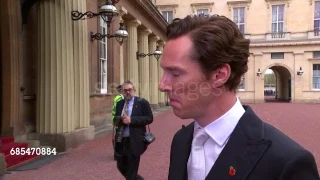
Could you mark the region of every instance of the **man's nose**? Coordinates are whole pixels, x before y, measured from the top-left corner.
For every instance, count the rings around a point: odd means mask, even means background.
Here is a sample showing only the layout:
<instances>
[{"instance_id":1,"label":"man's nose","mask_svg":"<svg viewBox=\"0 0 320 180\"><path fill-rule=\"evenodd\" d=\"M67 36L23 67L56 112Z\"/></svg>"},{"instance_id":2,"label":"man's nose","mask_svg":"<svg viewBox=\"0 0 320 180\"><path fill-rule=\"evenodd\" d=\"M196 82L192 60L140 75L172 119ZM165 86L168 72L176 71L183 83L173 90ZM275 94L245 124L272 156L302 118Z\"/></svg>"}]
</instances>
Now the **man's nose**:
<instances>
[{"instance_id":1,"label":"man's nose","mask_svg":"<svg viewBox=\"0 0 320 180\"><path fill-rule=\"evenodd\" d=\"M171 87L170 86L170 82L169 84L167 79L166 81L166 79L163 75L162 78L160 80L158 87L158 89L162 92L170 91Z\"/></svg>"}]
</instances>

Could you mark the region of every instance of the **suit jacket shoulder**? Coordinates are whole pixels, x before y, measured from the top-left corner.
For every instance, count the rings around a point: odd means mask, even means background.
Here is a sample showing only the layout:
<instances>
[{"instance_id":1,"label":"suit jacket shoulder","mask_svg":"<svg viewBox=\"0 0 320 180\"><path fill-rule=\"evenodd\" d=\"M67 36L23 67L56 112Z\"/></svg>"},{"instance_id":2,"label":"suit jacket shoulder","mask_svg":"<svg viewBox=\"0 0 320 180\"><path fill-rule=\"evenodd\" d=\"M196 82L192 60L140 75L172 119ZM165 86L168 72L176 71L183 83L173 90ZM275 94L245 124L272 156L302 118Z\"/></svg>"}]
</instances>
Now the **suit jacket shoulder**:
<instances>
[{"instance_id":1,"label":"suit jacket shoulder","mask_svg":"<svg viewBox=\"0 0 320 180\"><path fill-rule=\"evenodd\" d=\"M135 97L134 101L136 102L143 103L149 103L147 100L141 97L135 96L134 99Z\"/></svg>"},{"instance_id":2,"label":"suit jacket shoulder","mask_svg":"<svg viewBox=\"0 0 320 180\"><path fill-rule=\"evenodd\" d=\"M269 139L272 143L272 144L265 153L262 157L260 161L261 166L257 166L255 171L253 171L252 175L259 170L268 166L272 167L275 177L285 180L288 179L311 179L319 179L318 169L316 164L315 159L311 152L303 147L295 141L275 127L267 123L264 123L264 133L265 139Z\"/></svg>"}]
</instances>

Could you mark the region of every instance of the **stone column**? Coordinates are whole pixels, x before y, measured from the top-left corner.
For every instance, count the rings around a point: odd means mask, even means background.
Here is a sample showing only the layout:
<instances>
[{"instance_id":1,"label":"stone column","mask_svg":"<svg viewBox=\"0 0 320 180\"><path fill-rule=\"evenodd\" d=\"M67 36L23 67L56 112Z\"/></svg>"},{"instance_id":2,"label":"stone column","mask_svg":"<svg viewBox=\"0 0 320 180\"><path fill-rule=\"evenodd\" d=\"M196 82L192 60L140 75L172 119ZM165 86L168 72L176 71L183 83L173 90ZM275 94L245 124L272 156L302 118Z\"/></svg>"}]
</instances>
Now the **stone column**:
<instances>
[{"instance_id":1,"label":"stone column","mask_svg":"<svg viewBox=\"0 0 320 180\"><path fill-rule=\"evenodd\" d=\"M2 62L2 81L2 117L0 117L2 119L2 123L1 127L3 136L13 136L20 135L24 132L22 119L21 114L22 107L23 95L20 91L20 87L22 83L21 80L22 49L21 42L22 29L21 10L20 11L21 4L20 0L0 0L0 16L1 20L0 24L1 30L1 42L0 59Z\"/></svg>"},{"instance_id":2,"label":"stone column","mask_svg":"<svg viewBox=\"0 0 320 180\"><path fill-rule=\"evenodd\" d=\"M119 71L120 75L120 79L119 77L120 81L120 83L121 85L124 81L124 54L123 45L120 45L119 50L119 58L120 64L119 62L120 66L120 73Z\"/></svg>"},{"instance_id":3,"label":"stone column","mask_svg":"<svg viewBox=\"0 0 320 180\"><path fill-rule=\"evenodd\" d=\"M159 91L159 88L158 90L158 103L160 107L161 107L165 106L165 102L166 102L165 98L168 97L164 94L166 93L164 92ZM163 70L160 66L160 63L162 56L161 56L157 63L158 71L158 81L159 83L161 79L163 74ZM165 42L161 41L157 44L159 44L159 48L162 53L163 51L164 43Z\"/></svg>"},{"instance_id":4,"label":"stone column","mask_svg":"<svg viewBox=\"0 0 320 180\"><path fill-rule=\"evenodd\" d=\"M158 100L159 96L158 89L159 80L158 73L158 63L157 59L153 56L149 56L150 68L150 104L153 109L159 108ZM157 44L158 39L159 41L159 37L155 36L150 36L149 39L149 51L150 53L155 51Z\"/></svg>"},{"instance_id":5,"label":"stone column","mask_svg":"<svg viewBox=\"0 0 320 180\"><path fill-rule=\"evenodd\" d=\"M308 87L311 80L305 77L309 77L309 74L305 73L300 76L301 75L297 75L297 73L299 70L301 66L303 70L308 68L302 66L305 64L303 57L304 53L303 51L297 51L295 52L294 53L294 64L293 77L291 77L291 87L292 93L291 102L296 103L302 103L303 101L303 96L304 87ZM312 70L310 73L310 77L312 78Z\"/></svg>"},{"instance_id":6,"label":"stone column","mask_svg":"<svg viewBox=\"0 0 320 180\"><path fill-rule=\"evenodd\" d=\"M37 132L45 134L54 134L74 131L75 113L75 78L74 74L73 37L73 28L70 13L72 10L72 0L47 0L38 2L39 7L38 16L39 20L38 25L39 38L38 45L38 76L37 105Z\"/></svg>"},{"instance_id":7,"label":"stone column","mask_svg":"<svg viewBox=\"0 0 320 180\"><path fill-rule=\"evenodd\" d=\"M253 71L255 77L254 96L254 102L257 103L263 103L264 101L264 73L266 72L261 72L263 73L259 76L257 76L258 69L260 68L260 71L264 71L263 67L261 65L262 54L254 54L254 67L255 67Z\"/></svg>"},{"instance_id":8,"label":"stone column","mask_svg":"<svg viewBox=\"0 0 320 180\"><path fill-rule=\"evenodd\" d=\"M150 85L149 80L150 76L149 63L149 56L144 56L146 57L140 57L138 58L139 70L139 93L137 93L137 95L139 94L139 96L144 98L148 101L150 101ZM139 54L142 53L146 54L151 53L154 51L149 52L149 49L148 36L151 32L151 30L147 29L140 29L138 33L139 41L138 43L139 47L138 46L139 50L138 49Z\"/></svg>"},{"instance_id":9,"label":"stone column","mask_svg":"<svg viewBox=\"0 0 320 180\"><path fill-rule=\"evenodd\" d=\"M139 90L138 83L139 85L138 70L138 60L136 59L137 45L138 37L137 30L137 26L141 24L141 22L137 20L133 20L126 23L127 31L129 35L128 38L127 43L127 67L126 80L124 81L128 80L132 81L135 85L137 89L136 95L137 94L138 95L139 94Z\"/></svg>"},{"instance_id":10,"label":"stone column","mask_svg":"<svg viewBox=\"0 0 320 180\"><path fill-rule=\"evenodd\" d=\"M74 69L75 85L74 92L75 100L74 98L75 108L75 119L74 126L76 129L79 128L89 127L90 123L90 110L89 95L90 97L89 88L89 81L88 52L88 38L87 21L85 20L83 21L79 21L72 23L73 27L73 49ZM81 12L86 12L86 0L73 0L73 8Z\"/></svg>"},{"instance_id":11,"label":"stone column","mask_svg":"<svg viewBox=\"0 0 320 180\"><path fill-rule=\"evenodd\" d=\"M124 63L124 51L123 47L125 46L121 45L120 44L119 52L120 72L119 71L120 75L120 84L122 84L125 80L126 76L125 78ZM120 6L119 9L120 17L120 21L123 21L122 17L127 14L127 10L124 7ZM123 42L126 43L128 42ZM129 35L130 37L130 34Z\"/></svg>"}]
</instances>

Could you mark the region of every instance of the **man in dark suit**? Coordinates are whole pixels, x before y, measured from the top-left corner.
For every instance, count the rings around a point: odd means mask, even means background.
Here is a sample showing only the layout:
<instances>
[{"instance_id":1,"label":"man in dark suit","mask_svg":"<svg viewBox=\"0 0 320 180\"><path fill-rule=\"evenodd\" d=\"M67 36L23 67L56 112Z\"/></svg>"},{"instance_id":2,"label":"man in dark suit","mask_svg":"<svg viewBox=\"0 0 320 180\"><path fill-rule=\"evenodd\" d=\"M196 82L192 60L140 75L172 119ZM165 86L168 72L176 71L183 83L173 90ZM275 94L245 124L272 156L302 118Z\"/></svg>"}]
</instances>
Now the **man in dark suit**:
<instances>
[{"instance_id":1,"label":"man in dark suit","mask_svg":"<svg viewBox=\"0 0 320 180\"><path fill-rule=\"evenodd\" d=\"M167 28L167 41L160 64L164 71L159 86L160 91L167 92L175 115L183 119L194 119L195 121L178 131L173 138L171 148L169 175L168 180L226 180L230 179L253 180L319 180L318 169L312 154L280 131L259 119L249 106L243 106L235 94L242 77L248 70L249 47L250 41L244 38L237 26L228 18L221 16L198 16L194 15L181 19L175 19Z\"/></svg>"},{"instance_id":2,"label":"man in dark suit","mask_svg":"<svg viewBox=\"0 0 320 180\"><path fill-rule=\"evenodd\" d=\"M139 180L144 179L138 174L138 170L140 161L140 157L146 150L147 146L143 140L143 136L145 135L146 131L146 126L153 122L153 116L151 108L148 101L142 98L135 96L135 89L133 83L127 80L122 86L123 91L124 95L124 99L118 102L116 106L115 122L117 125L116 142L116 148L117 154L121 154L117 159L117 166L122 175L128 180Z\"/></svg>"}]
</instances>

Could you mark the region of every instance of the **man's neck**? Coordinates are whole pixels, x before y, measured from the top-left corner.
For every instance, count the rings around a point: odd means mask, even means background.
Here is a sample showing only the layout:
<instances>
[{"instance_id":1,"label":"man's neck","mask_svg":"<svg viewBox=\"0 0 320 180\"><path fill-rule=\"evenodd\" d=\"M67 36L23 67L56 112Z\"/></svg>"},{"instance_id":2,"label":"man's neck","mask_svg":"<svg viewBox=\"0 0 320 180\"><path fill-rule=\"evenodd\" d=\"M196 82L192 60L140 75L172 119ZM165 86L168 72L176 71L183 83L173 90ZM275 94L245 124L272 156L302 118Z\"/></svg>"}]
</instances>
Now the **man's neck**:
<instances>
[{"instance_id":1,"label":"man's neck","mask_svg":"<svg viewBox=\"0 0 320 180\"><path fill-rule=\"evenodd\" d=\"M209 124L219 118L231 109L235 104L237 100L236 94L233 92L231 92L227 91L229 92L224 92L221 96L217 97L215 97L214 102L208 105L205 111L203 116L194 119L200 124L199 125L203 127L207 126Z\"/></svg>"}]
</instances>

